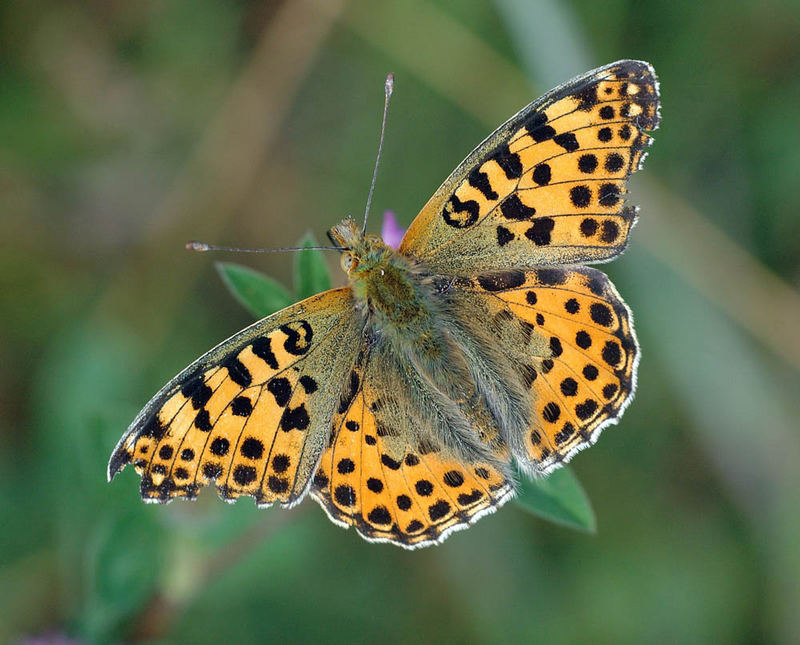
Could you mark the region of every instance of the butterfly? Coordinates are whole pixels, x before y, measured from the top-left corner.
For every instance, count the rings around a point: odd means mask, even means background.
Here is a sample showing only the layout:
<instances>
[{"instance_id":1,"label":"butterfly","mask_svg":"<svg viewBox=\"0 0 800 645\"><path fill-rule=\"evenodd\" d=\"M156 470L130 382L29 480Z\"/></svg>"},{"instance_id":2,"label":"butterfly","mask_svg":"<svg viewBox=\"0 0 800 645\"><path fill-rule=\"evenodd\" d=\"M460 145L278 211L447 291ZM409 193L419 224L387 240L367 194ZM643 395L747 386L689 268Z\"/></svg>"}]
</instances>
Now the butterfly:
<instances>
[{"instance_id":1,"label":"butterfly","mask_svg":"<svg viewBox=\"0 0 800 645\"><path fill-rule=\"evenodd\" d=\"M321 293L258 321L207 352L165 385L136 417L113 451L108 467L109 480L130 462L141 476L141 496L147 503L196 498L200 488L213 483L225 501L251 495L259 506L294 506L310 494L336 524L355 528L364 539L414 548L436 543L498 508L515 494L515 468L528 476L544 476L596 441L603 427L617 422L634 394L639 351L630 311L605 274L584 264L607 261L625 251L638 209L625 203L626 180L641 166L660 118L658 81L648 62L621 60L586 73L558 87L521 110L475 148L426 203L395 250L347 217L328 232L339 249L348 285Z\"/></svg>"}]
</instances>

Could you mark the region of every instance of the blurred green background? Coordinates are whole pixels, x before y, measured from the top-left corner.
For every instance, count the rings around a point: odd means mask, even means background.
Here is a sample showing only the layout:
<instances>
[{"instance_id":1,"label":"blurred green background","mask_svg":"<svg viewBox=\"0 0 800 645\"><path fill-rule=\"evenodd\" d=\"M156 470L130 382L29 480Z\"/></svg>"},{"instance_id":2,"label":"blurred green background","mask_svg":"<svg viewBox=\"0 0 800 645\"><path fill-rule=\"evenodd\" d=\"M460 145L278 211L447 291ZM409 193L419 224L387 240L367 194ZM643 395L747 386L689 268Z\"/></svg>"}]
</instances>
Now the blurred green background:
<instances>
[{"instance_id":1,"label":"blurred green background","mask_svg":"<svg viewBox=\"0 0 800 645\"><path fill-rule=\"evenodd\" d=\"M681 2L476 0L326 1L143 0L7 0L0 5L0 510L0 643L45 635L82 641L247 642L272 639L341 642L797 642L800 638L800 202L800 38L800 5L794 0ZM230 507L207 493L195 504L143 505L132 469L107 485L104 466L115 442L150 395L193 358L251 320L218 280L211 256L182 251L187 239L263 247L291 244L310 229L319 237L344 215L361 213L374 160L385 73L396 72L396 87L373 213L392 208L405 225L454 166L493 128L546 89L583 71L622 57L652 61L661 79L664 119L645 169L633 180L633 198L643 209L628 252L606 269L633 310L643 350L638 396L621 423L572 463L598 514L598 534L586 535L536 519L511 504L440 546L417 552L370 544L330 523L310 500L291 511L257 511L248 499ZM290 257L235 257L288 283Z\"/></svg>"}]
</instances>

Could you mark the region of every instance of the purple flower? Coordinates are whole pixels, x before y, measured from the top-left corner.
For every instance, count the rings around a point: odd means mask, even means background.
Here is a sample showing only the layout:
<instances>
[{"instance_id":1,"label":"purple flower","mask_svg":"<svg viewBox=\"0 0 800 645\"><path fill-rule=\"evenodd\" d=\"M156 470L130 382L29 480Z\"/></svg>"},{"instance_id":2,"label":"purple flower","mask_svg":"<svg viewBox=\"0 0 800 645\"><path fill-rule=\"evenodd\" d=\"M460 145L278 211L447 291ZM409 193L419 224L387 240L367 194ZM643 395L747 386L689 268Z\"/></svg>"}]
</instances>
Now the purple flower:
<instances>
[{"instance_id":1,"label":"purple flower","mask_svg":"<svg viewBox=\"0 0 800 645\"><path fill-rule=\"evenodd\" d=\"M381 231L381 236L386 244L391 247L396 249L398 248L405 233L405 229L400 227L394 214L393 211L388 210L383 213L383 219Z\"/></svg>"}]
</instances>

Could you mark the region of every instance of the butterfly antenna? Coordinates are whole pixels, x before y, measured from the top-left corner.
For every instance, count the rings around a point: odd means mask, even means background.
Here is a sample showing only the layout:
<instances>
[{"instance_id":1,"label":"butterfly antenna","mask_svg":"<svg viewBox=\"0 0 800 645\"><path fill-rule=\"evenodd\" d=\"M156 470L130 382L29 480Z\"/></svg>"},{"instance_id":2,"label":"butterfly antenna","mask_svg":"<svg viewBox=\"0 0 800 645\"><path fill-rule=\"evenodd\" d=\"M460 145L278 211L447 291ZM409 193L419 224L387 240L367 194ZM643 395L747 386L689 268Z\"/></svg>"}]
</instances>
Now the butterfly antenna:
<instances>
[{"instance_id":1,"label":"butterfly antenna","mask_svg":"<svg viewBox=\"0 0 800 645\"><path fill-rule=\"evenodd\" d=\"M394 73L387 74L384 86L385 94L385 98L382 121L378 150L365 210L364 222L362 229L362 235L366 234L367 223L375 186L378 169L383 147L385 130L387 119L389 103L393 91L394 81Z\"/></svg>"},{"instance_id":2,"label":"butterfly antenna","mask_svg":"<svg viewBox=\"0 0 800 645\"><path fill-rule=\"evenodd\" d=\"M244 248L213 245L195 241L186 242L185 249L200 252L218 251L229 252L256 253L285 252L315 250L329 250L342 251L343 249L337 246L319 246L297 247L267 248Z\"/></svg>"}]
</instances>

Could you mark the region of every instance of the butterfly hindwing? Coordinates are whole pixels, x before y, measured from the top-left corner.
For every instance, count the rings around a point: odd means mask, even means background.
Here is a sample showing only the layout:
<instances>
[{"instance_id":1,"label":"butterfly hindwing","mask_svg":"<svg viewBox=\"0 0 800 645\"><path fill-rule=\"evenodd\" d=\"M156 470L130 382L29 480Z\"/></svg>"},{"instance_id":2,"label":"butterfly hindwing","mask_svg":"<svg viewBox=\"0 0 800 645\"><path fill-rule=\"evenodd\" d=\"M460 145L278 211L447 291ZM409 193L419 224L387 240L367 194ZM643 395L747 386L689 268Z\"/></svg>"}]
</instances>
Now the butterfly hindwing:
<instances>
[{"instance_id":1,"label":"butterfly hindwing","mask_svg":"<svg viewBox=\"0 0 800 645\"><path fill-rule=\"evenodd\" d=\"M530 392L534 410L532 426L524 438L523 453L515 455L524 471L541 474L548 472L569 459L574 453L594 443L605 426L616 422L633 396L639 352L630 312L604 273L587 267L516 270L486 274L469 279L461 279L453 285L462 299L478 298L482 309L494 318L512 318L527 333L529 340L524 345L517 335L510 337L500 329L494 338L519 371ZM486 326L487 320L475 320L472 324Z\"/></svg>"},{"instance_id":2,"label":"butterfly hindwing","mask_svg":"<svg viewBox=\"0 0 800 645\"><path fill-rule=\"evenodd\" d=\"M347 370L353 362L360 331L349 288L324 292L259 321L208 352L171 381L144 408L117 445L109 464L109 479L130 462L142 477L141 492L144 501L165 502L176 497L195 498L200 487L213 482L225 500L249 494L262 506L276 501L289 506L302 499L328 437L331 417Z\"/></svg>"},{"instance_id":3,"label":"butterfly hindwing","mask_svg":"<svg viewBox=\"0 0 800 645\"><path fill-rule=\"evenodd\" d=\"M636 219L636 208L625 205L626 181L640 166L652 138L645 132L657 128L660 119L658 85L653 69L647 62L619 61L589 72L555 89L520 111L476 148L445 181L413 221L399 249L442 275L468 275L478 271L602 261L619 254L627 245L628 234Z\"/></svg>"},{"instance_id":4,"label":"butterfly hindwing","mask_svg":"<svg viewBox=\"0 0 800 645\"><path fill-rule=\"evenodd\" d=\"M397 413L397 400L408 394L397 392L407 384L387 381L386 356L377 357L373 354L349 377L352 387L342 401L334 421L331 445L321 458L311 495L321 504L333 521L344 526L354 526L361 535L369 540L391 542L411 549L442 541L450 532L467 527L484 514L494 511L513 494L513 487L507 476L496 467L496 461L467 463L449 453L436 439L441 431L411 426L420 423Z\"/></svg>"}]
</instances>

